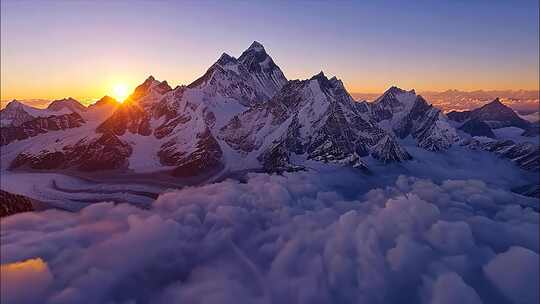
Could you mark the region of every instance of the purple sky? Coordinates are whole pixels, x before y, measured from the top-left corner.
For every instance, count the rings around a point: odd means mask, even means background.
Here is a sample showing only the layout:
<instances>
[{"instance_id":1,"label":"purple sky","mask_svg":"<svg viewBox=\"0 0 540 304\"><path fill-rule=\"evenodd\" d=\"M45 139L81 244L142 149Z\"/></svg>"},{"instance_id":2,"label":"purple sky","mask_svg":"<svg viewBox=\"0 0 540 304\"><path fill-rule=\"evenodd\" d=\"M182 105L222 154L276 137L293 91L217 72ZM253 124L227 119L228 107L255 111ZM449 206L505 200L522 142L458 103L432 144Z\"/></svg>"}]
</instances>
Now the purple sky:
<instances>
[{"instance_id":1,"label":"purple sky","mask_svg":"<svg viewBox=\"0 0 540 304\"><path fill-rule=\"evenodd\" d=\"M272 2L209 1L193 2L169 1L18 1L1 0L1 99L20 98L56 98L71 96L82 99L99 97L110 92L116 84L126 84L131 89L151 74L174 85L189 83L202 74L224 51L236 57L255 40L261 41L288 78L307 78L321 70L341 78L351 92L381 92L391 85L420 90L442 90L453 88L465 90L484 89L538 89L538 1L411 1L362 1Z\"/></svg>"}]
</instances>

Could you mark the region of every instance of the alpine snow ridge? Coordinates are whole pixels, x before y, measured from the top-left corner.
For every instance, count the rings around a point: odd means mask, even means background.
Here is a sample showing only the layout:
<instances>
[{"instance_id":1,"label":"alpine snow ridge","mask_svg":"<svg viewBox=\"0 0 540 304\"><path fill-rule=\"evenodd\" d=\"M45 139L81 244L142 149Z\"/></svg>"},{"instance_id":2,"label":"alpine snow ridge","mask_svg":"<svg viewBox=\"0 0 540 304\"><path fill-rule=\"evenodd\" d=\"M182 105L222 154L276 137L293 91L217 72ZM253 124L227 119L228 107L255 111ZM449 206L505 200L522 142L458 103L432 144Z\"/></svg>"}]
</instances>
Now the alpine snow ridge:
<instances>
[{"instance_id":1,"label":"alpine snow ridge","mask_svg":"<svg viewBox=\"0 0 540 304\"><path fill-rule=\"evenodd\" d=\"M356 167L366 167L361 158L369 155L376 144L383 138L387 141L396 141L375 124L371 122L358 111L356 103L346 91L341 81L334 77L329 79L321 72L310 79L302 81L296 80L288 82L279 93L267 103L252 108L233 118L231 122L223 128L221 137L234 149L261 162L266 171L277 171L300 168L300 164L294 164L291 159L292 155L302 155L309 160L346 164ZM376 152L375 156L387 161L393 160L400 161L410 159L409 155L396 143L386 147L394 151L382 153ZM386 155L393 155L392 159L386 157Z\"/></svg>"},{"instance_id":2,"label":"alpine snow ridge","mask_svg":"<svg viewBox=\"0 0 540 304\"><path fill-rule=\"evenodd\" d=\"M23 104L16 100L11 101L0 113L1 120L0 145L6 145L16 140L21 140L51 131L80 127L85 122L82 116L76 111L71 109L87 109L74 99L66 99L52 102L47 109L37 109Z\"/></svg>"},{"instance_id":3,"label":"alpine snow ridge","mask_svg":"<svg viewBox=\"0 0 540 304\"><path fill-rule=\"evenodd\" d=\"M529 127L530 123L527 121L519 117L512 109L501 102L499 98L496 98L495 100L479 108L469 111L465 111L461 112L455 111L448 113L449 118L458 122L465 122L471 120L483 121L488 124L492 128L499 128L513 126L525 129Z\"/></svg>"},{"instance_id":4,"label":"alpine snow ridge","mask_svg":"<svg viewBox=\"0 0 540 304\"><path fill-rule=\"evenodd\" d=\"M416 140L418 146L430 151L439 151L448 149L457 139L457 135L454 128L450 125L446 116L438 109L429 104L422 96L416 94L414 90L406 91L396 87L392 87L372 103L362 102L360 108L362 112L367 114L374 121L387 131L394 134L401 139L411 136Z\"/></svg>"},{"instance_id":5,"label":"alpine snow ridge","mask_svg":"<svg viewBox=\"0 0 540 304\"><path fill-rule=\"evenodd\" d=\"M278 92L287 81L283 73L266 52L263 46L259 42L254 42L248 49L244 51L238 59L223 53L216 63L211 66L204 75L189 85L188 88L193 88L206 89L208 94L231 98L236 100L243 105L248 106L253 104L265 102Z\"/></svg>"},{"instance_id":6,"label":"alpine snow ridge","mask_svg":"<svg viewBox=\"0 0 540 304\"><path fill-rule=\"evenodd\" d=\"M230 173L253 170L271 172L295 171L307 168L314 161L369 170L368 165L372 160L383 164L410 160L412 157L402 144L403 139L412 138L418 147L429 151L440 152L450 148L459 138L456 131L446 116L415 92L392 87L374 102L355 102L339 79L327 76L321 72L306 80L288 80L260 43L254 42L237 58L224 53L202 76L190 84L173 88L165 81L158 81L151 75L120 105L107 95L90 107L85 107L70 99L56 101L45 110L37 110L15 102L2 111L2 123L8 125L9 134L2 127L2 144L8 145L11 154L10 168L93 170L114 170L122 172L141 173L163 171L178 177L211 176L225 176ZM51 122L35 122L36 118L60 120L56 125ZM521 167L534 168L529 161L518 162ZM31 146L32 141L33 136L40 146ZM22 126L25 136L18 135ZM523 151L531 152L529 147L523 147ZM63 130L61 134L54 130Z\"/></svg>"},{"instance_id":7,"label":"alpine snow ridge","mask_svg":"<svg viewBox=\"0 0 540 304\"><path fill-rule=\"evenodd\" d=\"M473 110L460 112L454 111L449 113L448 117L453 120L453 125L471 137L469 139L463 134L461 144L475 150L482 150L494 153L502 158L508 159L524 170L535 171L540 171L540 148L538 145L538 129L535 130L535 125L521 118L509 107L505 105L498 98L483 106ZM507 131L517 131L518 136L506 136ZM536 145L533 139L530 140L526 137L536 137Z\"/></svg>"}]
</instances>

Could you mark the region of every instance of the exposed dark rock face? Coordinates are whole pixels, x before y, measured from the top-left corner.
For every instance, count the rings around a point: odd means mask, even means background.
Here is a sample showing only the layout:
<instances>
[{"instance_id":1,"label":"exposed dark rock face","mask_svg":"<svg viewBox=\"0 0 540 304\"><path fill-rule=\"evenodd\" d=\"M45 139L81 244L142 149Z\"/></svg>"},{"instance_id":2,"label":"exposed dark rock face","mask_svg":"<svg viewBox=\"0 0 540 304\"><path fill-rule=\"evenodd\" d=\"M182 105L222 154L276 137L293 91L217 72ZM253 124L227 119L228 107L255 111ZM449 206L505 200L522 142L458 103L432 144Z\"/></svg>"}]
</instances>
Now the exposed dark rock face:
<instances>
[{"instance_id":1,"label":"exposed dark rock face","mask_svg":"<svg viewBox=\"0 0 540 304\"><path fill-rule=\"evenodd\" d=\"M211 95L217 95L237 100L241 104L249 106L267 101L277 93L287 81L287 80L280 69L266 52L263 46L255 42L237 59L224 53L215 64L210 67L205 74L186 87L190 89L203 89Z\"/></svg>"},{"instance_id":2,"label":"exposed dark rock face","mask_svg":"<svg viewBox=\"0 0 540 304\"><path fill-rule=\"evenodd\" d=\"M177 166L173 171L173 175L183 177L194 176L206 173L221 166L222 151L218 143L209 130L205 130L207 131L201 134L195 150L192 152L183 151L177 149L176 142L171 141L164 144L158 154L160 158L161 163L168 166Z\"/></svg>"},{"instance_id":3,"label":"exposed dark rock face","mask_svg":"<svg viewBox=\"0 0 540 304\"><path fill-rule=\"evenodd\" d=\"M21 140L51 131L63 130L82 126L85 122L83 118L77 113L70 113L72 114L56 115L45 117L37 117L25 122L18 126L6 126L1 128L0 131L1 145L6 145L16 140Z\"/></svg>"},{"instance_id":4,"label":"exposed dark rock face","mask_svg":"<svg viewBox=\"0 0 540 304\"><path fill-rule=\"evenodd\" d=\"M24 196L11 193L6 191L0 190L0 218L8 216L19 213L25 212L34 211L34 207L33 207L31 199Z\"/></svg>"},{"instance_id":5,"label":"exposed dark rock face","mask_svg":"<svg viewBox=\"0 0 540 304\"><path fill-rule=\"evenodd\" d=\"M224 54L198 79L187 86L179 86L173 89L164 81L160 82L150 76L121 104L106 96L88 108L80 108L74 100L66 99L53 102L47 110L34 109L15 102L11 103L2 124L11 123L10 127L2 129L2 144L50 131L79 126L87 120L88 132L70 132L66 140L56 139L56 143L46 143L42 149L20 150L10 168L97 170L121 169L148 170L146 164L156 164L156 170L170 170L174 175L184 177L213 174L222 169L227 171L261 169L270 172L296 171L316 161L367 169L364 157L371 157L385 163L406 161L412 157L399 143L414 139L417 146L430 151L442 151L447 149L457 140L457 134L443 113L414 92L392 87L372 103L354 101L340 80L335 77L328 79L322 72L307 80L288 81L261 44L255 42L237 58ZM524 169L538 168L538 158L531 147L521 144L482 144L478 142L470 147L491 151L510 159ZM475 134L490 135L492 121L471 119L472 113L455 113L456 117L465 123L462 129ZM506 122L513 119L504 106L495 102L475 115L482 118L496 118ZM56 111L61 114L69 110L81 113L68 114L81 119L65 120L58 118L49 122L50 117L32 117L29 113L40 115Z\"/></svg>"},{"instance_id":6,"label":"exposed dark rock face","mask_svg":"<svg viewBox=\"0 0 540 304\"><path fill-rule=\"evenodd\" d=\"M339 80L335 78L328 79L324 74L320 73L305 81L289 81L275 97L263 105L254 107L232 119L230 123L223 128L220 136L233 148L246 153L256 153L266 171L276 172L298 168L290 160L292 154L303 155L311 160L349 165L356 167L366 167L358 156L367 156L374 145L378 143L387 133L376 125L363 118L356 105ZM397 157L384 161L401 161L402 153L388 153ZM396 141L396 145L387 145L388 148L400 147ZM385 153L379 155L384 158Z\"/></svg>"},{"instance_id":7,"label":"exposed dark rock face","mask_svg":"<svg viewBox=\"0 0 540 304\"><path fill-rule=\"evenodd\" d=\"M494 138L496 137L489 125L482 121L480 121L476 119L471 119L462 125L459 129L471 135L472 136L483 136L487 137Z\"/></svg>"},{"instance_id":8,"label":"exposed dark rock face","mask_svg":"<svg viewBox=\"0 0 540 304\"><path fill-rule=\"evenodd\" d=\"M495 100L479 108L469 111L458 112L454 111L448 113L448 117L453 120L459 122L464 122L468 120L473 120L482 121L488 124L492 128L499 128L513 126L525 129L529 127L530 123L527 121L519 117L510 107L506 106L500 102L499 98L496 98Z\"/></svg>"},{"instance_id":9,"label":"exposed dark rock face","mask_svg":"<svg viewBox=\"0 0 540 304\"><path fill-rule=\"evenodd\" d=\"M399 162L405 160L409 160L413 157L404 149L393 139L392 139L390 135L387 135L372 148L371 152L371 156L386 163L393 162Z\"/></svg>"},{"instance_id":10,"label":"exposed dark rock face","mask_svg":"<svg viewBox=\"0 0 540 304\"><path fill-rule=\"evenodd\" d=\"M472 149L481 150L492 152L502 157L510 160L522 169L530 171L540 171L540 147L532 143L525 142L523 143L516 143L511 140L496 140L483 143L475 139L473 139L462 143Z\"/></svg>"},{"instance_id":11,"label":"exposed dark rock face","mask_svg":"<svg viewBox=\"0 0 540 304\"><path fill-rule=\"evenodd\" d=\"M109 133L117 135L123 135L128 130L132 133L147 136L151 134L150 123L150 115L142 107L135 103L125 102L119 106L115 112L105 121L97 127L97 132L104 133Z\"/></svg>"},{"instance_id":12,"label":"exposed dark rock face","mask_svg":"<svg viewBox=\"0 0 540 304\"><path fill-rule=\"evenodd\" d=\"M21 167L27 167L40 170L75 168L84 171L88 171L107 170L120 168L126 165L127 158L131 155L132 151L130 146L111 134L104 134L99 137L92 140L83 139L72 146L66 146L60 151L47 151L34 155L25 154L24 152L18 155L12 163L10 168L13 169Z\"/></svg>"},{"instance_id":13,"label":"exposed dark rock face","mask_svg":"<svg viewBox=\"0 0 540 304\"><path fill-rule=\"evenodd\" d=\"M448 113L447 112L447 117L452 120L458 122L464 122L470 119L471 117L471 111L452 111Z\"/></svg>"},{"instance_id":14,"label":"exposed dark rock face","mask_svg":"<svg viewBox=\"0 0 540 304\"><path fill-rule=\"evenodd\" d=\"M448 149L456 140L457 136L454 129L449 125L441 111L429 104L422 96L416 95L415 90L406 91L396 87L392 87L372 103L366 102L359 103L358 110L367 115L374 121L385 126L386 130L393 133L398 137L402 139L411 136L415 139L418 146L429 151L440 151Z\"/></svg>"}]
</instances>

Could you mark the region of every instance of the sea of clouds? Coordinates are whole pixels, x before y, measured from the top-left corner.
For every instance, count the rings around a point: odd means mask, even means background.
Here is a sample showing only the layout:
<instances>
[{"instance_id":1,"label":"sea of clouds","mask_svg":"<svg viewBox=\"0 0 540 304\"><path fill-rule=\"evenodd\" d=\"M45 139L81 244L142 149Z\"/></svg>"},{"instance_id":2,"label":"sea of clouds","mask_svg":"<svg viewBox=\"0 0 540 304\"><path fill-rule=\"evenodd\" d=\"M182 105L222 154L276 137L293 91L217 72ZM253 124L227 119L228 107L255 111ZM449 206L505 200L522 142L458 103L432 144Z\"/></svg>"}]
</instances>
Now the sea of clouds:
<instances>
[{"instance_id":1,"label":"sea of clouds","mask_svg":"<svg viewBox=\"0 0 540 304\"><path fill-rule=\"evenodd\" d=\"M164 193L147 210L126 204L98 203L74 213L53 210L15 215L1 220L1 303L319 303L539 303L539 213L526 205L539 203L477 180L448 180L435 182L415 177L400 176L389 186L354 195L355 184L351 179L343 192L331 187L324 177L310 172L282 175L251 174L244 182L228 180L223 182Z\"/></svg>"}]
</instances>

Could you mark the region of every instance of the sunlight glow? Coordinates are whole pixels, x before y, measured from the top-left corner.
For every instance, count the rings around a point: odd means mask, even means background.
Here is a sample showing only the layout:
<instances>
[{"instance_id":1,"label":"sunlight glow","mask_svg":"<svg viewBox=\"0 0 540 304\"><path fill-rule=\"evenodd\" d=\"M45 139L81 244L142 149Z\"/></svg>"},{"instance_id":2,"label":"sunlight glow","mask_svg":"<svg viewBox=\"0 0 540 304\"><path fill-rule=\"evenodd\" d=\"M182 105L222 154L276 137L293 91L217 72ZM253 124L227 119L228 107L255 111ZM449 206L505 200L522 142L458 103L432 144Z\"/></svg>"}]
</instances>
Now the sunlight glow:
<instances>
[{"instance_id":1,"label":"sunlight glow","mask_svg":"<svg viewBox=\"0 0 540 304\"><path fill-rule=\"evenodd\" d=\"M116 99L119 102L124 102L125 100L129 95L129 90L127 85L123 84L117 84L113 86L112 93L112 97Z\"/></svg>"}]
</instances>

